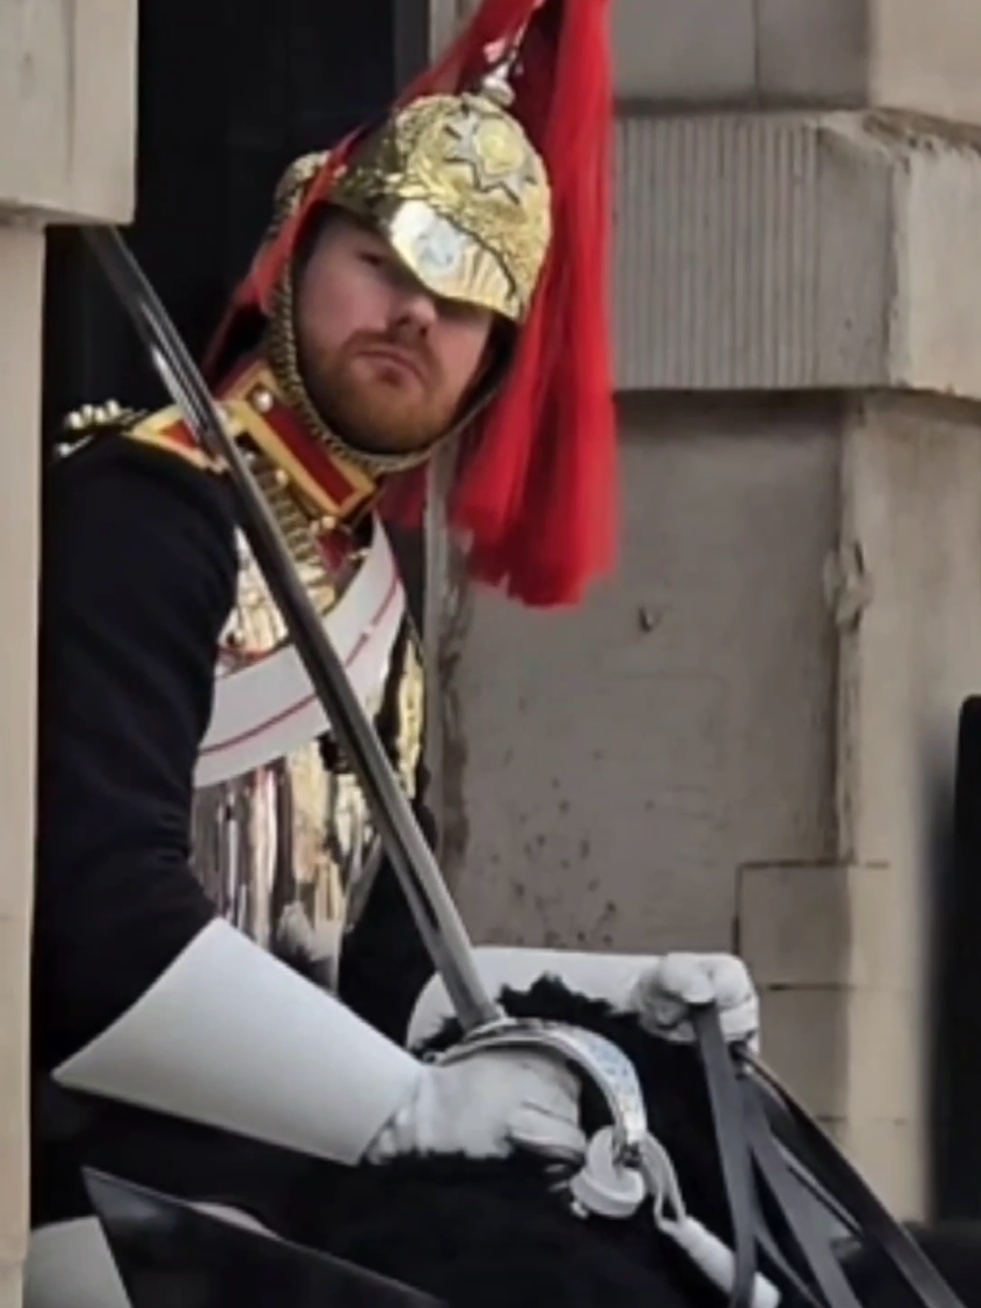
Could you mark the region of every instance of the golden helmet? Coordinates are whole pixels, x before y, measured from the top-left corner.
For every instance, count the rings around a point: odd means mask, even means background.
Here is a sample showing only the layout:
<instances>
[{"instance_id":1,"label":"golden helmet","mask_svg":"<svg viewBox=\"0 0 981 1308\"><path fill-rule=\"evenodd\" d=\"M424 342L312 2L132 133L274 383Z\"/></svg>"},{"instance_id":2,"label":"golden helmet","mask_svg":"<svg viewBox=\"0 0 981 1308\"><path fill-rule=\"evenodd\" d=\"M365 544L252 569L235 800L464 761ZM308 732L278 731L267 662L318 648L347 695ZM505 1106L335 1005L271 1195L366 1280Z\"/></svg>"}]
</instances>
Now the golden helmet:
<instances>
[{"instance_id":1,"label":"golden helmet","mask_svg":"<svg viewBox=\"0 0 981 1308\"><path fill-rule=\"evenodd\" d=\"M324 203L335 205L367 221L386 238L401 261L434 295L487 308L517 326L527 317L552 235L551 192L545 164L515 117L502 104L504 88L489 80L476 92L422 96L401 109L358 145L323 197ZM293 269L286 265L279 279L270 317L268 349L271 366L290 404L322 442L357 460L373 474L389 473L419 464L428 457L429 447L397 454L376 454L352 449L327 428L301 377L295 336ZM271 239L305 206L313 182L320 177L331 156L326 152L303 155L288 168L276 189ZM459 423L464 425L498 387L507 356L497 360Z\"/></svg>"},{"instance_id":2,"label":"golden helmet","mask_svg":"<svg viewBox=\"0 0 981 1308\"><path fill-rule=\"evenodd\" d=\"M545 165L520 124L487 89L471 93L423 96L397 112L359 146L324 198L368 221L383 234L406 267L436 296L476 304L518 324L526 317L551 239L551 194ZM277 192L278 222L285 222L303 201L308 186L324 165L324 153L299 158L286 173Z\"/></svg>"}]
</instances>

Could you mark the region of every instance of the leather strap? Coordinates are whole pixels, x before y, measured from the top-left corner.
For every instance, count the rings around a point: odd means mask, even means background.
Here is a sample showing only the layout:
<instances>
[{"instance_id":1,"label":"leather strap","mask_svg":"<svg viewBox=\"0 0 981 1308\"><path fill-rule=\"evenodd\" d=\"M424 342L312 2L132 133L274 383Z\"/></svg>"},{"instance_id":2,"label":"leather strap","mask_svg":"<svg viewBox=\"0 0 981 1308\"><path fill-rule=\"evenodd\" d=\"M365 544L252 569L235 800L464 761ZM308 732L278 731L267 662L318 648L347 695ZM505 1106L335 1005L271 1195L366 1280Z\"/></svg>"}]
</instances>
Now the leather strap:
<instances>
[{"instance_id":1,"label":"leather strap","mask_svg":"<svg viewBox=\"0 0 981 1308\"><path fill-rule=\"evenodd\" d=\"M801 1304L805 1304L812 1308L826 1308L819 1293L807 1282L802 1274L783 1253L776 1237L771 1230L758 1199L756 1199L754 1210L754 1218L756 1225L756 1236L760 1252L769 1267L776 1272L798 1297Z\"/></svg>"},{"instance_id":2,"label":"leather strap","mask_svg":"<svg viewBox=\"0 0 981 1308\"><path fill-rule=\"evenodd\" d=\"M831 1308L861 1308L834 1254L829 1240L817 1229L814 1212L790 1172L773 1137L759 1101L755 1087L743 1080L739 1085L743 1106L745 1129L756 1166L809 1270L824 1302Z\"/></svg>"},{"instance_id":3,"label":"leather strap","mask_svg":"<svg viewBox=\"0 0 981 1308\"><path fill-rule=\"evenodd\" d=\"M733 1304L741 1287L740 1268L745 1266L748 1277L755 1268L757 1249L785 1282L809 1308L826 1308L825 1302L784 1255L765 1218L754 1181L751 1150L745 1129L740 1089L732 1075L730 1056L715 1009L710 1006L700 1013L693 1009L692 1020L705 1069L713 1122L730 1210L741 1215L738 1227L733 1216L736 1259L736 1277L732 1299ZM740 1237L744 1251L749 1242L749 1253L740 1258Z\"/></svg>"},{"instance_id":4,"label":"leather strap","mask_svg":"<svg viewBox=\"0 0 981 1308\"><path fill-rule=\"evenodd\" d=\"M732 1225L735 1257L735 1274L729 1308L751 1308L753 1286L757 1268L754 1214L757 1208L748 1140L743 1129L739 1093L715 1005L692 1007L691 1017L705 1071L711 1110Z\"/></svg>"},{"instance_id":5,"label":"leather strap","mask_svg":"<svg viewBox=\"0 0 981 1308\"><path fill-rule=\"evenodd\" d=\"M763 1113L760 1080L786 1113L806 1149L822 1172L825 1186L853 1218L863 1237L878 1247L924 1308L964 1308L963 1304L906 1230L888 1212L854 1168L821 1128L777 1081L772 1075L753 1061L746 1064L750 1074L746 1084L758 1109L768 1138L773 1142L772 1133Z\"/></svg>"},{"instance_id":6,"label":"leather strap","mask_svg":"<svg viewBox=\"0 0 981 1308\"><path fill-rule=\"evenodd\" d=\"M706 1075L714 1125L729 1205L732 1212L736 1250L736 1288L731 1302L735 1308L744 1289L747 1266L754 1269L757 1243L778 1271L812 1308L861 1308L826 1233L817 1229L813 1208L781 1150L765 1111L764 1096L775 1103L792 1128L796 1140L822 1174L809 1191L838 1221L844 1213L847 1226L878 1247L924 1308L960 1308L964 1307L906 1230L895 1221L822 1129L763 1068L743 1053L738 1072L732 1054L725 1043L716 1007L711 1005L692 1008L691 1018ZM795 1271L764 1222L754 1186L753 1169L765 1186L813 1279L812 1287ZM746 1258L747 1218L750 1226L751 1256Z\"/></svg>"}]
</instances>

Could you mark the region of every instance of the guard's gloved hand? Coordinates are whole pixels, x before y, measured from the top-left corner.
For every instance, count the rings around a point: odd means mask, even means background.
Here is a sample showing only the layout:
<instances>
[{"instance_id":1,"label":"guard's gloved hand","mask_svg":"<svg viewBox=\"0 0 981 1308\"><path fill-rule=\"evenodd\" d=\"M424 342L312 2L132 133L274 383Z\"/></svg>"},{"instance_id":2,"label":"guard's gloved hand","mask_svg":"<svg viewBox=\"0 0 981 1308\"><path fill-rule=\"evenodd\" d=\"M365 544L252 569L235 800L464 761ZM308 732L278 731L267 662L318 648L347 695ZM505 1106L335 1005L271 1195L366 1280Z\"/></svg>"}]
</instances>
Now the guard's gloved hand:
<instances>
[{"instance_id":1,"label":"guard's gloved hand","mask_svg":"<svg viewBox=\"0 0 981 1308\"><path fill-rule=\"evenodd\" d=\"M486 1051L449 1066L425 1065L408 1098L371 1143L365 1158L376 1164L403 1154L462 1154L474 1158L501 1158L523 1146L551 1158L578 1162L585 1154L585 1139L579 1124L579 1087L576 1077L555 1059L523 1052Z\"/></svg>"},{"instance_id":2,"label":"guard's gloved hand","mask_svg":"<svg viewBox=\"0 0 981 1308\"><path fill-rule=\"evenodd\" d=\"M695 1037L688 1015L689 1005L713 1002L718 1007L723 1034L728 1043L745 1042L754 1049L758 1046L759 1024L759 1005L757 993L745 964L737 957L727 954L707 954L672 953L654 961L638 976L627 1006L638 1014L642 1025L653 1034L679 1042L691 1042Z\"/></svg>"}]
</instances>

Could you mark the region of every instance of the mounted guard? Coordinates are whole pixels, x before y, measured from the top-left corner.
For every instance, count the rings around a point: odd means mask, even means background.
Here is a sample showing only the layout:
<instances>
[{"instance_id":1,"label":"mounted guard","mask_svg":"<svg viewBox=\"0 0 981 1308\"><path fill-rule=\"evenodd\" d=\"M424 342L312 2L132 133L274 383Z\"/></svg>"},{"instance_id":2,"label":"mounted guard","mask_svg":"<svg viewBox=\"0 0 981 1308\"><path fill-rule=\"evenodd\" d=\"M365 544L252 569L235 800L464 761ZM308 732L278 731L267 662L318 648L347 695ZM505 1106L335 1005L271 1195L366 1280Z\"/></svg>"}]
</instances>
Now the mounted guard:
<instances>
[{"instance_id":1,"label":"mounted guard","mask_svg":"<svg viewBox=\"0 0 981 1308\"><path fill-rule=\"evenodd\" d=\"M66 1203L47 1161L52 1140L83 1157L86 1128L50 1124L49 1090L129 1105L344 1164L414 1152L504 1156L520 1145L573 1160L584 1154L576 1080L545 1055L491 1048L447 1066L420 1062L402 1043L418 1000L415 1030L446 1003L413 930L360 791L240 530L224 464L201 446L178 408L140 415L109 404L70 417L64 453L48 472L42 596L37 894L34 945L35 1235L28 1281L30 1303L78 1303L86 1248L105 1271L105 1249L85 1206ZM613 564L616 443L606 316L611 104L606 0L488 0L460 39L389 113L328 152L296 161L277 190L273 223L211 349L205 368L230 436L246 458L328 633L410 796L418 787L423 711L420 647L383 523L419 520L426 460L448 438L458 442L450 524L467 538L472 576L537 607L573 603ZM654 958L479 950L478 966L491 990L551 971L675 1038L689 1038L687 1002L716 1001L730 1039L755 1037L757 999L742 964L730 956ZM269 949L300 920L316 934L352 893L364 905L341 950L324 948L326 994L280 963Z\"/></svg>"}]
</instances>

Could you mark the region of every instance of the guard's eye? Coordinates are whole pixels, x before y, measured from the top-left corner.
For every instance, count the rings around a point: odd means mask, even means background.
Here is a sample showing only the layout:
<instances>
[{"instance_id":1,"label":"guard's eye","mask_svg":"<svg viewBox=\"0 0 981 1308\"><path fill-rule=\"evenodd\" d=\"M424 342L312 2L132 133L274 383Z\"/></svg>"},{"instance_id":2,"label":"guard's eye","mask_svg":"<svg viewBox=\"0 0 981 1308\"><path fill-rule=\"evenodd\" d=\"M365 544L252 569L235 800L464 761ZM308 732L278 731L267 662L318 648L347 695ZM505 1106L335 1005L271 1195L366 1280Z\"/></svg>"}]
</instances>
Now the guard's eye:
<instances>
[{"instance_id":1,"label":"guard's eye","mask_svg":"<svg viewBox=\"0 0 981 1308\"><path fill-rule=\"evenodd\" d=\"M373 268L380 269L384 269L390 266L391 261L387 255L378 251L365 250L361 252L360 257L361 261Z\"/></svg>"}]
</instances>

